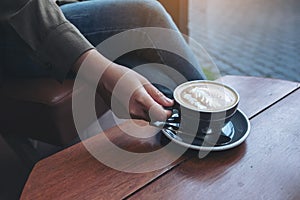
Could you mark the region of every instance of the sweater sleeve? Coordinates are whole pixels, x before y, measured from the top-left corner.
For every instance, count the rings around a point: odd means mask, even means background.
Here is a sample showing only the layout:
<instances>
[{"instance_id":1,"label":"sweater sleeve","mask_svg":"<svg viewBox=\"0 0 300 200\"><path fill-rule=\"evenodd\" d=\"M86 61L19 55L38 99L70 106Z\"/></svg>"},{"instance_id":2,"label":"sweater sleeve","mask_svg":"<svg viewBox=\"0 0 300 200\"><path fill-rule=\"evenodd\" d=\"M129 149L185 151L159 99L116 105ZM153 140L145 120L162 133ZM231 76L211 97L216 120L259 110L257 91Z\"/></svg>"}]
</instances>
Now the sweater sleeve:
<instances>
[{"instance_id":1,"label":"sweater sleeve","mask_svg":"<svg viewBox=\"0 0 300 200\"><path fill-rule=\"evenodd\" d=\"M62 82L78 58L85 52L90 49L94 48L85 38L74 25L67 21L59 8L54 1L50 0L1 0L2 3L15 1L14 7L6 7L12 10L6 11L7 15L3 18L15 31L29 47L31 56L48 69L54 78ZM23 3L17 6L18 2L22 2Z\"/></svg>"}]
</instances>

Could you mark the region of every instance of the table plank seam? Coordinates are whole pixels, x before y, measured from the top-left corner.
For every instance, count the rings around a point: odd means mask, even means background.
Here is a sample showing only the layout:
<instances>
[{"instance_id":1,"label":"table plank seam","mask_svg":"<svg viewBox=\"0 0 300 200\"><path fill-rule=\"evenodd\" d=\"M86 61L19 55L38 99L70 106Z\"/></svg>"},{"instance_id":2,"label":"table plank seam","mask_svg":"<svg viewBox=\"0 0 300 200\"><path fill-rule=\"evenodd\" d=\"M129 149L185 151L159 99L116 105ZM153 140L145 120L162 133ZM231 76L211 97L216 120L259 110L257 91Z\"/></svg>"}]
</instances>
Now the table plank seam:
<instances>
[{"instance_id":1,"label":"table plank seam","mask_svg":"<svg viewBox=\"0 0 300 200\"><path fill-rule=\"evenodd\" d=\"M282 100L291 95L297 91L300 90L300 84L298 84L296 88L291 91L277 100L271 104L267 106L251 116L249 116L249 120L251 120L260 114L269 109L277 104Z\"/></svg>"},{"instance_id":2,"label":"table plank seam","mask_svg":"<svg viewBox=\"0 0 300 200\"><path fill-rule=\"evenodd\" d=\"M236 148L218 153L199 161L196 150L188 150L175 161L155 171L137 174L132 174L116 170L98 162L86 149L82 143L77 144L64 150L37 163L31 173L22 192L21 199L36 199L50 197L69 199L75 198L106 199L177 199L197 199L205 194L207 198L217 195L224 195L225 199L233 198L238 199L245 196L262 197L274 197L278 194L293 197L299 197L298 184L298 174L294 172L299 168L298 162L299 144L299 124L297 118L299 103L297 99L300 94L300 83L251 77L237 77L233 76L225 78L226 83L239 91L242 99L240 107L253 124L253 133L247 142ZM155 150L164 146L157 136L146 139L133 139L127 136L123 130L135 133L141 133L128 123L121 127L115 127L109 130L110 139L126 150L140 152L151 149ZM102 150L107 149L103 142L103 135L100 134L89 140L89 145ZM148 163L159 162L165 157L159 156ZM226 192L234 186L239 190ZM270 133L280 135L271 140L272 136ZM144 133L149 135L153 132L147 129ZM166 152L168 156L173 156L173 152ZM251 188L255 189L256 193L252 192ZM266 123L265 118L270 119Z\"/></svg>"}]
</instances>

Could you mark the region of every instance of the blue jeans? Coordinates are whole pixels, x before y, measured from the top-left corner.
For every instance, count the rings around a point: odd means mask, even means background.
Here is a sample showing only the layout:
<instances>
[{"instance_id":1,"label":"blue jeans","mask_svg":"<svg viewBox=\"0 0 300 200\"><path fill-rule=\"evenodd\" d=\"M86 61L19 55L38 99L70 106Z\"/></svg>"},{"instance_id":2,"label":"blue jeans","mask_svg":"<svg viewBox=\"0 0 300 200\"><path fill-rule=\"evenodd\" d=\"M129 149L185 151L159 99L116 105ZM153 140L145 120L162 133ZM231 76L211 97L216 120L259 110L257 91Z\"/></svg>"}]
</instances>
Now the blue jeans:
<instances>
[{"instance_id":1,"label":"blue jeans","mask_svg":"<svg viewBox=\"0 0 300 200\"><path fill-rule=\"evenodd\" d=\"M172 45L172 49L179 49L184 55L184 57L176 55L176 53L161 49L157 49L154 44L153 48L138 49L119 56L115 61L128 67L134 68L153 82L151 79L161 73L161 78L167 79L169 78L176 82L178 78L160 65L153 63L158 63L169 66L174 69L182 75L188 80L203 79L204 75L193 54L185 41L181 36L176 26L164 8L155 0L92 0L82 2L63 5L61 8L66 18L79 29L84 36L95 46L100 44L107 39L126 30L144 27L160 27L170 29L177 32L177 37L170 37L169 40ZM46 72L20 51L16 50L15 45L19 38L10 38L7 43L5 51L6 58L10 58L14 61L10 65L8 71L18 76L47 76ZM160 34L156 34L157 38L152 36L151 40L158 43L163 42ZM98 50L103 54L109 56L109 52L102 48ZM139 65L143 65L145 67L138 68ZM13 53L9 52L14 49ZM115 44L114 48L118 47ZM177 84L184 81L179 81Z\"/></svg>"}]
</instances>

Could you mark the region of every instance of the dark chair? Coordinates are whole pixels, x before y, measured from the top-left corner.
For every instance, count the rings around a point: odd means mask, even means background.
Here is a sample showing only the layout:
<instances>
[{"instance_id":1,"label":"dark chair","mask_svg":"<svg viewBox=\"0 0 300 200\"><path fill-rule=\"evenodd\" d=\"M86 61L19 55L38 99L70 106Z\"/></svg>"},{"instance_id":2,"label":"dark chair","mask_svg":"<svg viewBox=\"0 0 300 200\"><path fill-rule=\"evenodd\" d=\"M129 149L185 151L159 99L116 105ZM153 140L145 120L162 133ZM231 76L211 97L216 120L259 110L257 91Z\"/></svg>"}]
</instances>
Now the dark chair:
<instances>
[{"instance_id":1,"label":"dark chair","mask_svg":"<svg viewBox=\"0 0 300 200\"><path fill-rule=\"evenodd\" d=\"M51 144L62 146L68 145L78 137L76 129L73 121L72 110L72 92L79 96L80 98L84 98L84 91L87 86L83 86L73 91L73 85L74 81L72 79L68 79L61 83L49 78L42 78L24 79L5 77L3 78L0 90L0 130L5 134L11 134L23 136ZM100 96L96 94L96 108L98 116L104 113L108 108L104 104ZM87 119L86 123L87 127L92 122Z\"/></svg>"},{"instance_id":2,"label":"dark chair","mask_svg":"<svg viewBox=\"0 0 300 200\"><path fill-rule=\"evenodd\" d=\"M0 132L0 178L0 199L18 199L21 193L24 184L31 169L32 168L25 163L27 162L22 162L22 158L18 155L15 152L6 141L2 136Z\"/></svg>"}]
</instances>

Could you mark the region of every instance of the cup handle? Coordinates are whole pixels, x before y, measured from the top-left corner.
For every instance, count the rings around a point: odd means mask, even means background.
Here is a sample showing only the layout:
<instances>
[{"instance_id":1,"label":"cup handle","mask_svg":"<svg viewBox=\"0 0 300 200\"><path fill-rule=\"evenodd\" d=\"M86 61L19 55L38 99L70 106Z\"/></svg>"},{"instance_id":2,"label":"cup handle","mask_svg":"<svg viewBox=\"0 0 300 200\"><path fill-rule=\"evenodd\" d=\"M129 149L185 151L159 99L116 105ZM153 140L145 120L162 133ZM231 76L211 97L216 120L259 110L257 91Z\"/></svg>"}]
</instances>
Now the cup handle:
<instances>
[{"instance_id":1,"label":"cup handle","mask_svg":"<svg viewBox=\"0 0 300 200\"><path fill-rule=\"evenodd\" d=\"M165 121L153 121L149 123L151 125L160 128L171 127L175 129L178 129L179 127L180 117L178 104L177 106L176 101L173 106L167 107L163 107L167 110L171 110L172 112L172 116ZM171 99L174 99L173 95L173 91L166 87L160 84L154 83L152 83L154 86L166 96Z\"/></svg>"}]
</instances>

